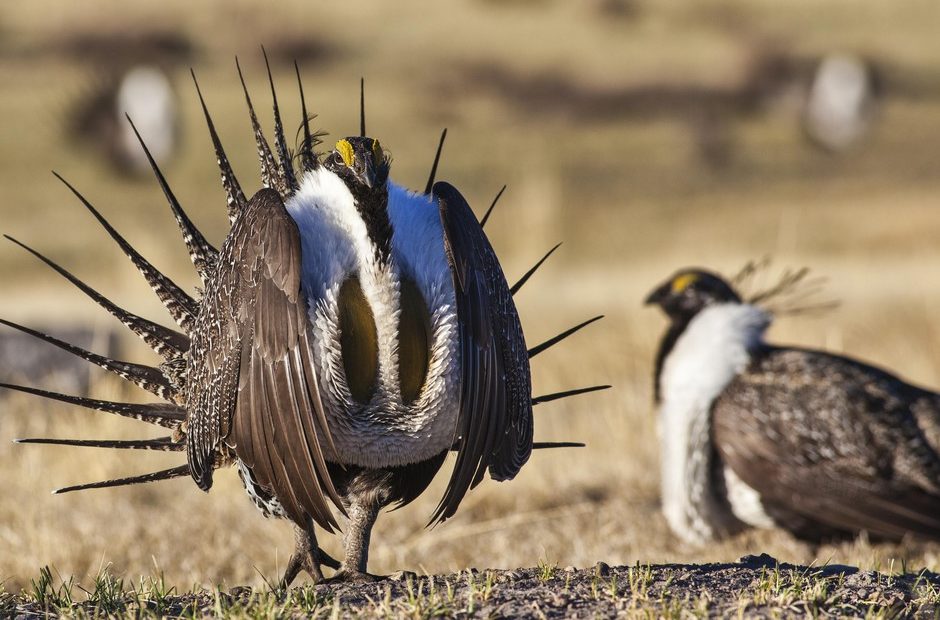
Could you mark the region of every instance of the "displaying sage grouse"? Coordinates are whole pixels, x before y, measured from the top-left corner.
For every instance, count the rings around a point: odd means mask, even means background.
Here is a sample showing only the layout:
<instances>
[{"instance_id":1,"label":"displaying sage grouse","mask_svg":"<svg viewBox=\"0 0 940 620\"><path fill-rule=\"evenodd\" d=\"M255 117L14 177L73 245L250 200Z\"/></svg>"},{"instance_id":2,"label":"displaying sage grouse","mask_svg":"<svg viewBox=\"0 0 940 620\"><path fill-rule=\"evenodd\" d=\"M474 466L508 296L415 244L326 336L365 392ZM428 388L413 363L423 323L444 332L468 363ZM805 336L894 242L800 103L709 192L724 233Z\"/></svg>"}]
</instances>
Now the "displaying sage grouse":
<instances>
[{"instance_id":1,"label":"displaying sage grouse","mask_svg":"<svg viewBox=\"0 0 940 620\"><path fill-rule=\"evenodd\" d=\"M263 188L248 199L231 168L200 94L228 202L231 231L218 251L209 243L185 214L157 166L150 162L179 224L205 293L192 297L149 264L76 189L69 187L139 268L182 331L171 330L121 309L47 258L26 248L92 297L148 343L166 361L157 368L107 359L4 320L5 324L59 345L170 402L142 405L91 400L19 386L6 387L148 422L171 429L171 436L137 441L31 440L23 441L118 448L186 451L187 463L161 472L64 488L60 492L154 481L190 475L203 490L211 489L215 469L235 464L250 498L266 516L285 517L296 525L297 545L282 580L287 586L302 568L322 580L321 564L338 570L333 579L365 580L371 530L380 508L410 503L425 490L451 450L457 453L448 486L429 522L437 523L453 515L467 492L488 475L495 480L513 479L536 448L577 444L533 444L532 405L599 387L531 397L529 359L590 322L575 327L528 350L512 297L539 265L510 288L481 225L460 193L448 183L434 181L440 146L424 193L411 192L389 180L390 160L377 140L365 136L364 112L360 136L343 139L323 158L313 151L320 140L311 129L298 73L303 119L298 172L287 146L269 68L274 110L274 148L266 141L245 88L248 112L259 152ZM340 527L335 511L345 515L343 563L326 556L316 544L314 523L331 533Z\"/></svg>"},{"instance_id":2,"label":"displaying sage grouse","mask_svg":"<svg viewBox=\"0 0 940 620\"><path fill-rule=\"evenodd\" d=\"M679 272L649 294L646 303L661 306L671 322L661 341L655 364L655 394L658 405L662 452L662 506L669 525L684 541L699 542L720 538L750 526L784 528L800 538L816 542L847 537L865 531L874 538L896 540L906 535L940 540L940 394L910 385L886 371L849 358L820 351L770 345L763 338L773 316L764 308L744 301L724 279L712 273L690 268Z\"/></svg>"}]
</instances>

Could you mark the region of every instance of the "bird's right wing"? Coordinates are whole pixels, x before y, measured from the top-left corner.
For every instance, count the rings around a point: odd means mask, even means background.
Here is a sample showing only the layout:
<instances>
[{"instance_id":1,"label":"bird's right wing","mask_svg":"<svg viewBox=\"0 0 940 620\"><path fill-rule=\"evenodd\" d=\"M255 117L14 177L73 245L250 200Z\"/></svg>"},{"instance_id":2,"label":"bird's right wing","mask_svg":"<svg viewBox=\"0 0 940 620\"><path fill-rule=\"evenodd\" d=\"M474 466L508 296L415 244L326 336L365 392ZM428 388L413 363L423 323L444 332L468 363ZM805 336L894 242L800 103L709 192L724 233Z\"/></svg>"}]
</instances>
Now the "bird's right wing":
<instances>
[{"instance_id":1,"label":"bird's right wing","mask_svg":"<svg viewBox=\"0 0 940 620\"><path fill-rule=\"evenodd\" d=\"M775 508L819 524L819 531L867 531L876 536L898 539L908 532L935 539L940 537L940 459L927 443L910 408L923 392L884 372L843 357L793 349L771 349L731 383L713 407L714 440L722 460L749 486L758 492L771 517Z\"/></svg>"},{"instance_id":2,"label":"bird's right wing","mask_svg":"<svg viewBox=\"0 0 940 620\"><path fill-rule=\"evenodd\" d=\"M238 217L222 250L218 286L206 292L214 317L196 367L209 375L205 385L212 386L222 374L236 372L237 381L221 381L225 393L214 394L210 388L197 395L193 421L209 428L190 435L190 464L199 463L199 453L218 449L212 439L226 443L252 472L256 482L275 496L295 523L304 523L308 515L328 531L337 526L328 501L343 509L327 470L323 449L331 440L320 397L308 324L308 307L301 289L301 256L299 232L276 190L260 190ZM212 411L220 402L229 405L225 411ZM194 466L196 480L201 472Z\"/></svg>"}]
</instances>

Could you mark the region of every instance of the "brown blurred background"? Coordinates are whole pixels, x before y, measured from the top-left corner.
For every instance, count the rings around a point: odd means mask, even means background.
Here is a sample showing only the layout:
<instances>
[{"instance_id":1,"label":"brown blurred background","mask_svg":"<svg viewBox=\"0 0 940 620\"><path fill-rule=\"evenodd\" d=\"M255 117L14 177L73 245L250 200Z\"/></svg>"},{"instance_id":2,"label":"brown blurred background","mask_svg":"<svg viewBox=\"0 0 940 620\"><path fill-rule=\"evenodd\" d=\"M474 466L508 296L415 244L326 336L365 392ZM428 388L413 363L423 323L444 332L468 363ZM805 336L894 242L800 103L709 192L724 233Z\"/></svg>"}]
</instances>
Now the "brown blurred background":
<instances>
[{"instance_id":1,"label":"brown blurred background","mask_svg":"<svg viewBox=\"0 0 940 620\"><path fill-rule=\"evenodd\" d=\"M300 62L309 107L330 141L358 131L358 80L365 76L368 129L395 157L391 176L414 189L423 187L441 127L450 129L439 176L458 185L480 214L503 183L510 186L487 228L512 281L558 240L566 243L517 299L532 344L583 318L603 312L605 321L536 360L536 392L609 382L615 390L539 407L537 438L587 440L581 451L535 455L516 482L482 485L453 521L429 533L421 528L437 499L432 492L409 509L380 518L370 569L377 571L523 565L732 559L747 552L767 551L790 561L832 560L888 568L892 559L938 569L938 548L911 543L899 546L844 545L811 550L778 533L754 533L702 550L673 541L658 511L657 445L650 396L651 358L664 321L640 302L651 287L681 266L700 265L733 274L746 260L773 255L777 267L805 265L828 278L827 295L843 303L823 317L782 318L771 333L774 339L846 352L891 368L917 382L940 387L940 277L940 6L931 1L897 3L627 0L490 0L329 3L165 0L161 2L5 3L0 10L0 230L34 246L134 312L163 321L165 315L141 279L83 208L49 172L53 168L77 186L146 257L187 286L196 282L167 206L149 173L136 172L135 151L125 151L114 96L130 71L146 83L144 101L159 107L150 138L165 152L163 167L178 197L209 238L219 243L227 230L224 198L188 68L194 68L230 157L247 192L259 187L256 156L233 59L238 55L264 126L271 127L270 104L260 47L268 49L289 137L301 122L292 61ZM7 440L26 435L134 437L135 424L22 397L0 395L0 549L0 581L21 586L45 563L81 577L108 565L131 576L163 571L172 583L256 582L283 566L291 547L289 527L257 516L231 474L206 496L185 480L144 488L49 497L54 487L176 463L171 457L12 445ZM48 329L75 329L87 343L138 361L152 360L139 344L116 333L114 321L28 254L6 242L0 246L0 316ZM23 367L48 368L62 362L32 360L4 327L0 336L0 377L134 399L137 395L94 372L75 384L71 370L45 377Z\"/></svg>"}]
</instances>

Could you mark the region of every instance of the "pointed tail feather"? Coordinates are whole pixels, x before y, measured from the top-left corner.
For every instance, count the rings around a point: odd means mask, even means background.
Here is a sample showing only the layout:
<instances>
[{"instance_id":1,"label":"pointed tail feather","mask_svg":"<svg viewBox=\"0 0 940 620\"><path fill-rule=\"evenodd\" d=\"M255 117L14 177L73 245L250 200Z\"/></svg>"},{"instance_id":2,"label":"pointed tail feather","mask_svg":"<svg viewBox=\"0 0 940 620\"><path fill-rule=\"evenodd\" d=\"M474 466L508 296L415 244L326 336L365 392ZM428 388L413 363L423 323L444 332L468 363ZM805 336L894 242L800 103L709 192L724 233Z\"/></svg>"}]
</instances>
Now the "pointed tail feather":
<instances>
[{"instance_id":1,"label":"pointed tail feather","mask_svg":"<svg viewBox=\"0 0 940 620\"><path fill-rule=\"evenodd\" d=\"M219 251L209 243L187 215L170 188L162 172L153 157L129 115L125 115L133 130L146 156L154 174L172 210L180 228L192 262L204 285L211 278L216 266Z\"/></svg>"},{"instance_id":2,"label":"pointed tail feather","mask_svg":"<svg viewBox=\"0 0 940 620\"><path fill-rule=\"evenodd\" d=\"M170 436L146 440L92 440L45 438L21 438L13 441L20 444L33 444L56 445L79 447L89 447L115 449L124 449L179 452L185 449L185 443L174 441Z\"/></svg>"},{"instance_id":3,"label":"pointed tail feather","mask_svg":"<svg viewBox=\"0 0 940 620\"><path fill-rule=\"evenodd\" d=\"M298 190L298 183L294 173L291 158L288 150L279 109L275 88L268 58L263 45L262 50L270 86L273 105L275 145L280 162L279 174L284 185L292 192Z\"/></svg>"},{"instance_id":4,"label":"pointed tail feather","mask_svg":"<svg viewBox=\"0 0 940 620\"><path fill-rule=\"evenodd\" d=\"M236 57L236 65L249 112L250 120L254 134L261 166L261 176L264 187L275 189L284 198L290 195L289 189L281 178L274 158L257 118L239 63Z\"/></svg>"},{"instance_id":5,"label":"pointed tail feather","mask_svg":"<svg viewBox=\"0 0 940 620\"><path fill-rule=\"evenodd\" d=\"M432 165L429 176L424 193L426 195L431 195L432 189L435 179L443 147L447 133L446 127L442 132L440 139Z\"/></svg>"},{"instance_id":6,"label":"pointed tail feather","mask_svg":"<svg viewBox=\"0 0 940 620\"><path fill-rule=\"evenodd\" d=\"M143 275L175 321L185 332L190 333L193 329L198 308L196 301L139 254L111 225L90 203L87 199L62 177L58 173L52 172L56 177L69 188L72 192L94 216Z\"/></svg>"},{"instance_id":7,"label":"pointed tail feather","mask_svg":"<svg viewBox=\"0 0 940 620\"><path fill-rule=\"evenodd\" d=\"M560 399L587 393L604 390L611 388L611 385L600 385L548 394L532 398L532 405L534 406Z\"/></svg>"},{"instance_id":8,"label":"pointed tail feather","mask_svg":"<svg viewBox=\"0 0 940 620\"><path fill-rule=\"evenodd\" d=\"M531 268L511 287L510 292L514 296L531 277L541 266L562 244L561 241L552 248Z\"/></svg>"},{"instance_id":9,"label":"pointed tail feather","mask_svg":"<svg viewBox=\"0 0 940 620\"><path fill-rule=\"evenodd\" d=\"M603 318L603 315L599 315L581 323L534 347L528 350L528 354L530 359L547 349L553 346L587 326Z\"/></svg>"},{"instance_id":10,"label":"pointed tail feather","mask_svg":"<svg viewBox=\"0 0 940 620\"><path fill-rule=\"evenodd\" d=\"M182 465L171 468L147 474L103 481L71 486L58 489L53 492L56 494L61 494L69 492L92 489L131 485L165 480L187 476L189 475L189 465Z\"/></svg>"},{"instance_id":11,"label":"pointed tail feather","mask_svg":"<svg viewBox=\"0 0 940 620\"><path fill-rule=\"evenodd\" d=\"M217 133L198 84L194 71L190 70L193 79L208 128L220 171L222 184L226 194L229 221L233 224L237 217L247 206L247 200L234 173Z\"/></svg>"},{"instance_id":12,"label":"pointed tail feather","mask_svg":"<svg viewBox=\"0 0 940 620\"><path fill-rule=\"evenodd\" d=\"M585 447L586 444L579 442L533 442L532 447L533 450L568 448L576 448ZM451 451L459 451L459 444L455 444L451 447Z\"/></svg>"},{"instance_id":13,"label":"pointed tail feather","mask_svg":"<svg viewBox=\"0 0 940 620\"><path fill-rule=\"evenodd\" d=\"M296 61L294 63L301 105L301 111L303 118L302 127L304 136L302 144L300 149L301 163L305 171L314 170L319 166L319 162L313 150L317 143L315 134L311 132L310 125L310 117L307 111L303 87L298 64Z\"/></svg>"},{"instance_id":14,"label":"pointed tail feather","mask_svg":"<svg viewBox=\"0 0 940 620\"><path fill-rule=\"evenodd\" d=\"M171 400L176 396L175 391L169 381L159 369L147 366L115 360L91 352L38 331L20 325L4 319L0 319L0 324L13 328L54 345L103 368L166 400Z\"/></svg>"},{"instance_id":15,"label":"pointed tail feather","mask_svg":"<svg viewBox=\"0 0 940 620\"><path fill-rule=\"evenodd\" d=\"M490 206L485 213L483 217L480 221L481 228L485 227L486 224L491 214L497 203L508 186L504 185L502 187L494 198Z\"/></svg>"},{"instance_id":16,"label":"pointed tail feather","mask_svg":"<svg viewBox=\"0 0 940 620\"><path fill-rule=\"evenodd\" d=\"M365 114L364 91L364 78L361 77L360 82L360 137L366 137L366 118Z\"/></svg>"},{"instance_id":17,"label":"pointed tail feather","mask_svg":"<svg viewBox=\"0 0 940 620\"><path fill-rule=\"evenodd\" d=\"M532 448L533 450L567 448L579 448L586 447L586 444L581 442L533 442Z\"/></svg>"},{"instance_id":18,"label":"pointed tail feather","mask_svg":"<svg viewBox=\"0 0 940 620\"><path fill-rule=\"evenodd\" d=\"M184 334L162 326L122 309L53 261L32 248L13 238L8 235L3 235L10 241L29 252L68 280L94 301L104 308L135 333L157 353L166 359L185 353L189 347L189 338Z\"/></svg>"},{"instance_id":19,"label":"pointed tail feather","mask_svg":"<svg viewBox=\"0 0 940 620\"><path fill-rule=\"evenodd\" d=\"M76 405L90 409L114 414L163 427L176 429L185 419L185 410L175 405L167 403L155 403L145 404L127 403L99 400L65 394L14 384L0 383L0 387L70 404Z\"/></svg>"}]
</instances>

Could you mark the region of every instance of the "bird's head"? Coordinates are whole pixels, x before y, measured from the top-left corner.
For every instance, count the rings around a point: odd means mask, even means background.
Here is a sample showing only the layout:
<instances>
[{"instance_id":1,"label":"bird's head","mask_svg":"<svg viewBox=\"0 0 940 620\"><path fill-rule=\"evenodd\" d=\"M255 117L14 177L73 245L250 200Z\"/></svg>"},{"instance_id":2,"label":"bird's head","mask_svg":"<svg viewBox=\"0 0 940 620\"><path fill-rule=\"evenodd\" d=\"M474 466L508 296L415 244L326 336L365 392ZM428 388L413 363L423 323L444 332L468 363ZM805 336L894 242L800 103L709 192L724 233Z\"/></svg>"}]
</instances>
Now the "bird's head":
<instances>
[{"instance_id":1,"label":"bird's head","mask_svg":"<svg viewBox=\"0 0 940 620\"><path fill-rule=\"evenodd\" d=\"M377 140L366 137L348 137L338 141L324 163L326 168L343 179L346 184L354 194L367 194L378 191L384 191L390 168L390 160Z\"/></svg>"},{"instance_id":2,"label":"bird's head","mask_svg":"<svg viewBox=\"0 0 940 620\"><path fill-rule=\"evenodd\" d=\"M710 305L724 303L741 303L741 298L727 282L716 274L700 269L685 269L678 272L652 291L645 299L645 304L656 304L674 321L687 321Z\"/></svg>"}]
</instances>

